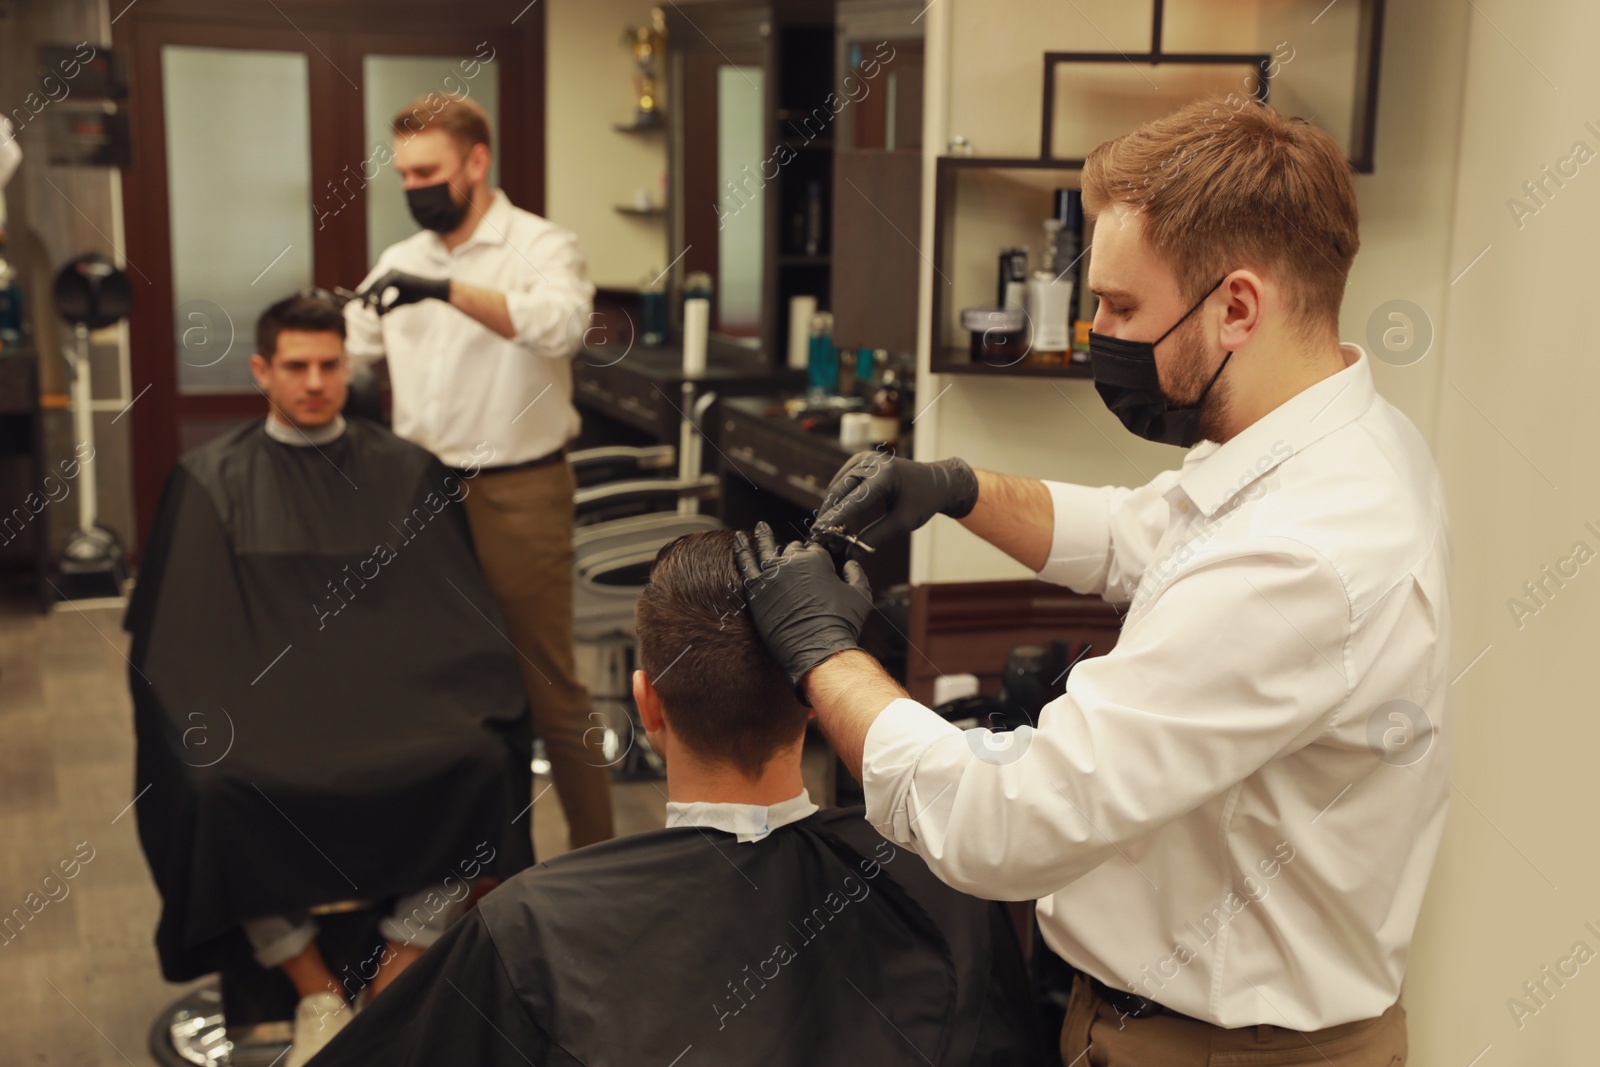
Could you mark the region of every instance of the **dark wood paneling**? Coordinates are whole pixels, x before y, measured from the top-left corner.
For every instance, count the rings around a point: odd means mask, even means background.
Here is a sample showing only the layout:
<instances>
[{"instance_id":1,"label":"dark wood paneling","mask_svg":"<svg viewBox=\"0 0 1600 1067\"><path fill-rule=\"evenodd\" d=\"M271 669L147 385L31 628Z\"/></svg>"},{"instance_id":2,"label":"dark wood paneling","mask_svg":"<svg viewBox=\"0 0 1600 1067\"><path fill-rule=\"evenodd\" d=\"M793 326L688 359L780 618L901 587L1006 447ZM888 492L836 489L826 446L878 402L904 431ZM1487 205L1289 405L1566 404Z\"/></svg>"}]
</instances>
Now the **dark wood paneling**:
<instances>
[{"instance_id":1,"label":"dark wood paneling","mask_svg":"<svg viewBox=\"0 0 1600 1067\"><path fill-rule=\"evenodd\" d=\"M1115 645L1122 618L1116 609L1097 597L1082 596L1060 586L1032 580L925 584L912 587L909 641L913 649L907 660L909 693L916 699L931 706L935 678L942 674L972 673L978 676L984 693L996 694L1007 655L1016 645L1066 640L1070 659L1077 659L1088 644L1087 656L1103 655Z\"/></svg>"},{"instance_id":2,"label":"dark wood paneling","mask_svg":"<svg viewBox=\"0 0 1600 1067\"><path fill-rule=\"evenodd\" d=\"M919 151L835 151L832 305L835 341L841 348L869 347L901 352L916 351L917 340L918 285L922 260L917 244L921 225L921 155Z\"/></svg>"},{"instance_id":3,"label":"dark wood paneling","mask_svg":"<svg viewBox=\"0 0 1600 1067\"><path fill-rule=\"evenodd\" d=\"M140 531L149 526L165 475L182 450L181 420L225 418L265 410L261 400L248 390L230 394L179 395L176 377L168 190L160 53L165 44L302 52L309 58L313 203L323 202L333 186L355 197L314 232L313 280L321 286L354 286L367 271L365 188L348 180L369 154L359 89L364 53L475 55L481 42L493 48L499 80L500 121L494 148L500 163L500 185L517 206L542 213L545 199L545 5L518 0L485 2L453 8L443 21L437 4L401 0L142 0L114 22L113 43L129 55L131 87L127 106L133 131L133 165L122 175L128 262L137 265L136 299L130 319L133 389L145 392L131 413L136 517ZM254 324L234 324L246 344Z\"/></svg>"}]
</instances>

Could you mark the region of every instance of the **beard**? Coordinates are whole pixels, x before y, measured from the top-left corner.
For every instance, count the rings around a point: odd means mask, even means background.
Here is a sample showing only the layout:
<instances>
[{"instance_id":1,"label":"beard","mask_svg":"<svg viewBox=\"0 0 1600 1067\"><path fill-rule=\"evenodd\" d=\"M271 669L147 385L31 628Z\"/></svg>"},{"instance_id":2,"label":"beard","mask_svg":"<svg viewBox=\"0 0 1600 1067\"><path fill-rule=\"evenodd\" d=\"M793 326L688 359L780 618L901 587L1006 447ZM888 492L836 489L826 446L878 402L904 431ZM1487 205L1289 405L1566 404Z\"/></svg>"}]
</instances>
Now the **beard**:
<instances>
[{"instance_id":1,"label":"beard","mask_svg":"<svg viewBox=\"0 0 1600 1067\"><path fill-rule=\"evenodd\" d=\"M1189 406L1196 403L1227 353L1212 358L1201 336L1202 322L1196 318L1184 323L1173 337L1177 342L1177 359L1175 363L1175 379L1169 396L1176 405ZM1231 390L1227 374L1223 373L1212 385L1205 398L1197 424L1196 443L1207 440L1221 441L1223 428L1231 406Z\"/></svg>"}]
</instances>

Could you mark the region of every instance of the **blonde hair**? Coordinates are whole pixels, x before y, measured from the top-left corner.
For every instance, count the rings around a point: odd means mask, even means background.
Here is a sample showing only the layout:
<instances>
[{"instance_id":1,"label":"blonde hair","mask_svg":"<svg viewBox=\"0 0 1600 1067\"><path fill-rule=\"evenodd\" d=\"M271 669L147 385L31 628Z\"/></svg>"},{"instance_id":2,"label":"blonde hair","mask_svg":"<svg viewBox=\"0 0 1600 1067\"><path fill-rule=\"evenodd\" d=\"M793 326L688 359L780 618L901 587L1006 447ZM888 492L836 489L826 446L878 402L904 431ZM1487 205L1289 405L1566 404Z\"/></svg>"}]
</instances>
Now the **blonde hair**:
<instances>
[{"instance_id":1,"label":"blonde hair","mask_svg":"<svg viewBox=\"0 0 1600 1067\"><path fill-rule=\"evenodd\" d=\"M1245 264L1270 270L1284 287L1292 325L1307 337L1335 333L1347 275L1359 246L1357 202L1345 154L1327 133L1299 118L1286 118L1256 99L1238 97L1200 100L1097 147L1087 156L1081 176L1085 210L1095 216L1114 203L1128 206L1142 214L1145 240L1172 266L1186 301L1198 300L1221 276Z\"/></svg>"},{"instance_id":2,"label":"blonde hair","mask_svg":"<svg viewBox=\"0 0 1600 1067\"><path fill-rule=\"evenodd\" d=\"M391 132L396 135L413 135L431 128L441 129L453 138L464 153L479 143L491 147L490 119L482 106L467 97L457 97L436 92L431 92L418 97L396 114L391 124Z\"/></svg>"}]
</instances>

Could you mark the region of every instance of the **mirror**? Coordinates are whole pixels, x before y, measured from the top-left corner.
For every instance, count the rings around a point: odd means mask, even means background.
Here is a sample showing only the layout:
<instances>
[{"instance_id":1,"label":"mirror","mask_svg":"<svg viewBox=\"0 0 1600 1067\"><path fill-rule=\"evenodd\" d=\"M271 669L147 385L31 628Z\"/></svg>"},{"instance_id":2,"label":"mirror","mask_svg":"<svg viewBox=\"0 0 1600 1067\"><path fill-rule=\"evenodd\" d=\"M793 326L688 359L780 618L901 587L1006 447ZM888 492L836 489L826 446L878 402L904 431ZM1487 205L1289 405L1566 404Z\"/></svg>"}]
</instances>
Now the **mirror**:
<instances>
[{"instance_id":1,"label":"mirror","mask_svg":"<svg viewBox=\"0 0 1600 1067\"><path fill-rule=\"evenodd\" d=\"M764 216L759 174L764 121L763 69L758 66L724 64L717 69L716 197L718 202L717 267L713 274L717 298L712 329L730 337L758 338L761 331Z\"/></svg>"},{"instance_id":2,"label":"mirror","mask_svg":"<svg viewBox=\"0 0 1600 1067\"><path fill-rule=\"evenodd\" d=\"M760 346L764 307L768 185L774 176L769 160L768 87L763 48L754 27L722 28L697 17L698 30L688 25L674 35L675 20L669 8L670 132L671 141L669 170L671 175L669 257L675 260L671 289L681 296L687 276L702 271L712 276L711 340L757 350Z\"/></svg>"},{"instance_id":3,"label":"mirror","mask_svg":"<svg viewBox=\"0 0 1600 1067\"><path fill-rule=\"evenodd\" d=\"M845 39L843 61L846 75L841 84L846 94L859 99L857 107L844 109L839 116L839 135L841 151L920 151L922 143L922 116L924 69L924 41L921 37Z\"/></svg>"}]
</instances>

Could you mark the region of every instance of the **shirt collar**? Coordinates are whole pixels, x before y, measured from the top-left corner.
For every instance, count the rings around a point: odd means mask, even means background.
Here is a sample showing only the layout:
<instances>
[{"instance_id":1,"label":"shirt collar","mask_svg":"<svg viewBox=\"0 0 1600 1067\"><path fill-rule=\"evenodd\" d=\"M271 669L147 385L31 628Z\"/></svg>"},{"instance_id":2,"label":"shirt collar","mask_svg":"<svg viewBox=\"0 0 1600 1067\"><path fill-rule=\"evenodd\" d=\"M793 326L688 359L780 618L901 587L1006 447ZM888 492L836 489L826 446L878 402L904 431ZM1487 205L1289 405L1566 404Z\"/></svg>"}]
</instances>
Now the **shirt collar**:
<instances>
[{"instance_id":1,"label":"shirt collar","mask_svg":"<svg viewBox=\"0 0 1600 1067\"><path fill-rule=\"evenodd\" d=\"M432 233L433 243L436 251L446 256L460 254L465 250L478 245L504 244L507 240L506 233L511 221L512 205L502 189L495 189L492 193L491 206L482 215L470 236L452 251L445 248L442 236Z\"/></svg>"},{"instance_id":2,"label":"shirt collar","mask_svg":"<svg viewBox=\"0 0 1600 1067\"><path fill-rule=\"evenodd\" d=\"M326 445L337 439L344 434L347 425L342 415L336 415L334 420L325 426L309 430L289 426L270 415L265 419L265 431L268 437L283 444L299 447L306 447Z\"/></svg>"},{"instance_id":3,"label":"shirt collar","mask_svg":"<svg viewBox=\"0 0 1600 1067\"><path fill-rule=\"evenodd\" d=\"M683 803L668 801L666 805L666 827L671 828L684 825L716 829L736 835L739 842L748 843L762 840L774 830L812 815L820 809L810 799L808 791L803 789L797 796L770 806L730 803L693 802Z\"/></svg>"},{"instance_id":4,"label":"shirt collar","mask_svg":"<svg viewBox=\"0 0 1600 1067\"><path fill-rule=\"evenodd\" d=\"M1347 367L1290 398L1225 443L1205 442L1189 450L1178 478L1165 495L1171 501L1184 494L1204 516L1209 517L1241 491L1282 462L1324 436L1360 416L1372 404L1375 394L1368 354L1357 344L1347 343L1339 345Z\"/></svg>"}]
</instances>

